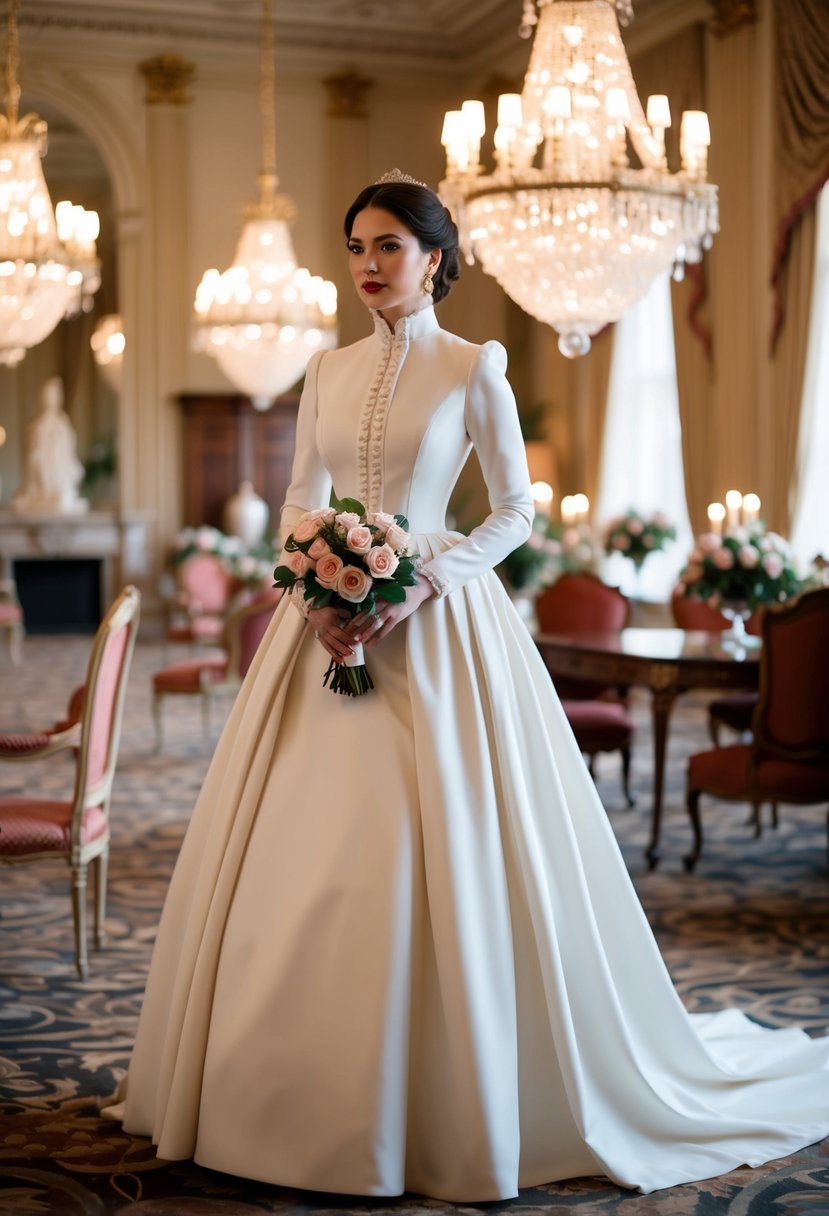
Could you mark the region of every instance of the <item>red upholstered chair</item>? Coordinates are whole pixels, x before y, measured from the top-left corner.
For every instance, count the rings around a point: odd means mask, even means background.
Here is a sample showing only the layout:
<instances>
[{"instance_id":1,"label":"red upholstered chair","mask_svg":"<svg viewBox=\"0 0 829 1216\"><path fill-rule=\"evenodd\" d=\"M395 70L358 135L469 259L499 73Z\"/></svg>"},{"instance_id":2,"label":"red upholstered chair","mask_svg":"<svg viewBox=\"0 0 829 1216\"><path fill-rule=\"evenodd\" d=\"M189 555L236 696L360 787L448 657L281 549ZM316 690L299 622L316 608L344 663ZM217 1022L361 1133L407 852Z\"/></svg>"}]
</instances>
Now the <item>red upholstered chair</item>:
<instances>
[{"instance_id":1,"label":"red upholstered chair","mask_svg":"<svg viewBox=\"0 0 829 1216\"><path fill-rule=\"evenodd\" d=\"M216 645L220 643L231 600L239 588L238 580L230 573L220 558L211 553L195 553L181 562L175 571L177 588L175 596L166 604L167 616L166 641L183 643Z\"/></svg>"},{"instance_id":2,"label":"red upholstered chair","mask_svg":"<svg viewBox=\"0 0 829 1216\"><path fill-rule=\"evenodd\" d=\"M93 865L95 905L95 942L102 945L109 843L109 806L119 743L124 696L139 618L140 593L132 586L125 588L105 616L94 639L84 686L73 694L66 720L41 734L0 735L0 760L16 762L49 758L66 749L72 749L76 763L73 796L63 800L29 794L0 796L0 862L14 864L51 859L62 860L70 866L77 969L82 977L87 975L86 908L87 866Z\"/></svg>"},{"instance_id":3,"label":"red upholstered chair","mask_svg":"<svg viewBox=\"0 0 829 1216\"><path fill-rule=\"evenodd\" d=\"M24 629L22 609L18 600L14 583L10 580L0 580L0 631L5 632L7 636L12 663L18 664L21 658Z\"/></svg>"},{"instance_id":4,"label":"red upholstered chair","mask_svg":"<svg viewBox=\"0 0 829 1216\"><path fill-rule=\"evenodd\" d=\"M201 698L203 730L206 746L210 739L210 713L212 701L220 695L236 692L246 674L282 594L282 589L267 587L257 592L249 603L233 612L225 623L221 639L221 652L169 664L153 675L153 713L156 735L156 750L161 751L163 744L162 701L167 696L195 696Z\"/></svg>"},{"instance_id":5,"label":"red upholstered chair","mask_svg":"<svg viewBox=\"0 0 829 1216\"><path fill-rule=\"evenodd\" d=\"M747 735L751 730L753 712L757 703L757 694L753 692L740 692L713 699L708 706L708 723L710 736L714 745L719 746L719 728L724 724L739 735ZM731 623L722 613L701 600L684 596L680 588L674 588L671 599L671 609L676 624L680 629L713 632L725 631ZM759 637L762 630L762 609L757 609L746 624L747 632Z\"/></svg>"},{"instance_id":6,"label":"red upholstered chair","mask_svg":"<svg viewBox=\"0 0 829 1216\"><path fill-rule=\"evenodd\" d=\"M626 706L626 690L614 690L593 681L558 677L555 681L563 706L580 748L588 758L590 773L594 774L594 757L600 752L620 751L622 756L624 794L631 807L635 800L629 788L630 761L634 727ZM589 572L563 575L537 597L535 606L540 632L573 635L606 632L618 632L626 626L630 613L630 603L619 590L608 586Z\"/></svg>"},{"instance_id":7,"label":"red upholstered chair","mask_svg":"<svg viewBox=\"0 0 829 1216\"><path fill-rule=\"evenodd\" d=\"M760 692L753 719L753 742L721 747L691 756L688 769L687 806L694 832L694 850L684 859L687 870L693 869L703 848L699 799L704 792L723 800L750 802L757 817L762 802L807 804L829 801L829 654L829 587L800 596L798 600L768 609L763 618L763 649L760 661Z\"/></svg>"}]
</instances>

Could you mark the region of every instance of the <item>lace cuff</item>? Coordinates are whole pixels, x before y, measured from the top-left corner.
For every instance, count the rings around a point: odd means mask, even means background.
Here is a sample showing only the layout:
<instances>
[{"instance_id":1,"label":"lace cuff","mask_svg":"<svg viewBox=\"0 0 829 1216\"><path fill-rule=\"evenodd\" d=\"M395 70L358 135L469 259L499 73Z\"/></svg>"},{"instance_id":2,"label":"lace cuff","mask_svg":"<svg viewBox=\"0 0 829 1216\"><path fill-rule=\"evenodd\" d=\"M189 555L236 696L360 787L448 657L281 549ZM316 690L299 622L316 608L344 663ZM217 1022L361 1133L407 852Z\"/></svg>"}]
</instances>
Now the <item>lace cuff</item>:
<instances>
[{"instance_id":1,"label":"lace cuff","mask_svg":"<svg viewBox=\"0 0 829 1216\"><path fill-rule=\"evenodd\" d=\"M289 593L293 604L303 619L307 620L309 611L311 607L311 602L304 597L305 585L303 580L297 580L294 584Z\"/></svg>"},{"instance_id":2,"label":"lace cuff","mask_svg":"<svg viewBox=\"0 0 829 1216\"><path fill-rule=\"evenodd\" d=\"M415 560L415 572L420 575L426 578L433 588L437 597L439 598L446 595L449 587L437 573L430 569L425 560L421 556Z\"/></svg>"}]
</instances>

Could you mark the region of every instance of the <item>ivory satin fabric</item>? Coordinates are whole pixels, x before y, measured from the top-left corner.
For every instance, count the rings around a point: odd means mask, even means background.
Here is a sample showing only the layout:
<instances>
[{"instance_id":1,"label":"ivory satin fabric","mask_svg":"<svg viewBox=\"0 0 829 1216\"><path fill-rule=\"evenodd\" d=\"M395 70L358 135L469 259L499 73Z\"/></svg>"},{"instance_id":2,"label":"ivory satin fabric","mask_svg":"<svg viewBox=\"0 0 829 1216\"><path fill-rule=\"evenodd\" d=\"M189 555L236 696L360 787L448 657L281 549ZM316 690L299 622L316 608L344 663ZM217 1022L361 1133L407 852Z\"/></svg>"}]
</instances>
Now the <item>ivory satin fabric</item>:
<instances>
[{"instance_id":1,"label":"ivory satin fabric","mask_svg":"<svg viewBox=\"0 0 829 1216\"><path fill-rule=\"evenodd\" d=\"M811 1040L799 1030L764 1031L735 1011L690 1018L675 993L544 665L491 567L526 537L532 512L523 448L500 346L475 347L440 331L430 307L356 345L313 360L301 403L296 464L283 522L289 531L301 510L327 504L330 486L377 509L406 513L430 575L441 590L367 655L376 690L360 699L335 696L321 686L327 656L287 597L281 602L229 718L194 812L164 907L124 1103L111 1111L130 1132L152 1136L163 1158L190 1158L214 1169L296 1188L389 1196L407 1190L454 1202L514 1197L519 1186L596 1173L645 1192L781 1156L829 1134L829 1040ZM492 515L469 539L445 532L443 513L472 439L490 488Z\"/></svg>"}]
</instances>

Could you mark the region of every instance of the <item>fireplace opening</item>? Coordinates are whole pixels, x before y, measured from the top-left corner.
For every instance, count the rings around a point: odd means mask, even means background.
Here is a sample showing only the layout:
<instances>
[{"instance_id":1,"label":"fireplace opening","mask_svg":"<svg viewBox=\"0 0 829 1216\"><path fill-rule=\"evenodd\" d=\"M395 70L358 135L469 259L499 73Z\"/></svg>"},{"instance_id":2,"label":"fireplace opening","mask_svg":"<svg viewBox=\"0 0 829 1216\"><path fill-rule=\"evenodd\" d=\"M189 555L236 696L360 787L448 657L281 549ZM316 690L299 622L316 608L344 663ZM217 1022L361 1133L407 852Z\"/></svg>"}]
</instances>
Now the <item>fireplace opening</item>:
<instances>
[{"instance_id":1,"label":"fireplace opening","mask_svg":"<svg viewBox=\"0 0 829 1216\"><path fill-rule=\"evenodd\" d=\"M101 560L97 558L44 559L14 558L14 578L24 617L27 634L77 633L94 634L101 619Z\"/></svg>"}]
</instances>

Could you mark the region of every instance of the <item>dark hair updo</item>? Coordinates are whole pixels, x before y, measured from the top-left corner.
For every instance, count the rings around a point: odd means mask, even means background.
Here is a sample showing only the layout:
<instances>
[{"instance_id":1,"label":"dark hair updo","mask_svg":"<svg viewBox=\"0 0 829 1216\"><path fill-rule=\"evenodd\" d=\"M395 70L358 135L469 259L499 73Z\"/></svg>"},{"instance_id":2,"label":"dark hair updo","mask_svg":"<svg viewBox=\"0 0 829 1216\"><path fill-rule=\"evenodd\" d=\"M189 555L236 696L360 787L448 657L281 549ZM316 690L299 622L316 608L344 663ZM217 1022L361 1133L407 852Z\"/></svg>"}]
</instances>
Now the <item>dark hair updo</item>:
<instances>
[{"instance_id":1,"label":"dark hair updo","mask_svg":"<svg viewBox=\"0 0 829 1216\"><path fill-rule=\"evenodd\" d=\"M345 239L350 239L355 218L363 210L370 207L386 210L402 222L416 238L423 253L439 248L442 253L440 264L433 274L434 289L432 299L436 303L445 298L459 277L460 271L458 230L448 210L434 191L419 184L403 182L380 182L368 186L362 190L347 211L344 222Z\"/></svg>"}]
</instances>

